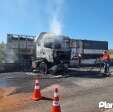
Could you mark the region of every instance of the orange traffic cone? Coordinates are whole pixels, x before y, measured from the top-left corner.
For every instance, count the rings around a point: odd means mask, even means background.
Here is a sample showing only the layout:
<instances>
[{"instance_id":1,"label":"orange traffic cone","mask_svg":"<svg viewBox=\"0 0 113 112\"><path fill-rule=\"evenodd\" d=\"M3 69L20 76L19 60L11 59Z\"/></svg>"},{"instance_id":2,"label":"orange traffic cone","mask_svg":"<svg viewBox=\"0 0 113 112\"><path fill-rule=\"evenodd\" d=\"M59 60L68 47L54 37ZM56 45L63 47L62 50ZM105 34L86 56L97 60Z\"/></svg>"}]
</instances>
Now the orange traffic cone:
<instances>
[{"instance_id":1,"label":"orange traffic cone","mask_svg":"<svg viewBox=\"0 0 113 112\"><path fill-rule=\"evenodd\" d=\"M51 112L61 112L60 104L59 99L58 92L58 88L55 88L54 93L53 101L52 108Z\"/></svg>"},{"instance_id":2,"label":"orange traffic cone","mask_svg":"<svg viewBox=\"0 0 113 112\"><path fill-rule=\"evenodd\" d=\"M39 81L37 80L35 80L35 84L34 91L32 95L32 100L36 100L34 101L39 100L42 98L40 90Z\"/></svg>"}]
</instances>

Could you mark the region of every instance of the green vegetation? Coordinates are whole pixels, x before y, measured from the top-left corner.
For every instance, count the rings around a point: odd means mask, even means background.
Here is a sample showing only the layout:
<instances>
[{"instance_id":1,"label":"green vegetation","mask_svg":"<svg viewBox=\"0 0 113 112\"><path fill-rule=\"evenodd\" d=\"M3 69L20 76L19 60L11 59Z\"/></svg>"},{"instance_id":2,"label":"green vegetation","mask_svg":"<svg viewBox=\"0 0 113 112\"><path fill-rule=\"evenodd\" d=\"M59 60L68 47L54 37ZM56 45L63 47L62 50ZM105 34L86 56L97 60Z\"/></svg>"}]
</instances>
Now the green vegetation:
<instances>
[{"instance_id":1,"label":"green vegetation","mask_svg":"<svg viewBox=\"0 0 113 112\"><path fill-rule=\"evenodd\" d=\"M110 49L109 51L111 59L113 59L113 49Z\"/></svg>"},{"instance_id":2,"label":"green vegetation","mask_svg":"<svg viewBox=\"0 0 113 112\"><path fill-rule=\"evenodd\" d=\"M5 60L5 51L4 50L6 45L2 42L1 44L0 42L0 63L3 63Z\"/></svg>"}]
</instances>

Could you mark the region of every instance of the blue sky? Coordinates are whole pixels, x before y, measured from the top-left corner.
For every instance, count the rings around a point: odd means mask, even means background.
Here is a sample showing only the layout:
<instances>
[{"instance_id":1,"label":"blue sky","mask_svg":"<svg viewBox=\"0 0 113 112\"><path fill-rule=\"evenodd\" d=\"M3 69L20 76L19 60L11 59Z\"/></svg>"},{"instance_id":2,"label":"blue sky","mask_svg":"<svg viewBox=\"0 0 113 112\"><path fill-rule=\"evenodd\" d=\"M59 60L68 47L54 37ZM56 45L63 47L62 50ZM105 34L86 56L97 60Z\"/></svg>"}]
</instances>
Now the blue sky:
<instances>
[{"instance_id":1,"label":"blue sky","mask_svg":"<svg viewBox=\"0 0 113 112\"><path fill-rule=\"evenodd\" d=\"M61 33L70 36L71 38L75 38L97 40L105 40L109 42L109 48L113 48L113 0L0 0L0 41L6 41L6 34L8 33L21 34L36 35L40 33L41 32L45 31L49 32L54 31L58 33Z\"/></svg>"}]
</instances>

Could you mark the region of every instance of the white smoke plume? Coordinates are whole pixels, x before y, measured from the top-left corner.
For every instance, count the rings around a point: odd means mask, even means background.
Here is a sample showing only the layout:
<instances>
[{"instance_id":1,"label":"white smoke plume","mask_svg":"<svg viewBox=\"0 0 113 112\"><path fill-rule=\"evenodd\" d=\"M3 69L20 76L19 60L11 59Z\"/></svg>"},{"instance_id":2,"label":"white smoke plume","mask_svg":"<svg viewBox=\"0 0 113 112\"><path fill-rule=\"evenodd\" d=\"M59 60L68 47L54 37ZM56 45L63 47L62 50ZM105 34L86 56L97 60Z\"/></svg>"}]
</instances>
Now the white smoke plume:
<instances>
[{"instance_id":1,"label":"white smoke plume","mask_svg":"<svg viewBox=\"0 0 113 112\"><path fill-rule=\"evenodd\" d=\"M5 63L15 63L17 60L18 59L14 51L12 50L14 49L5 48L4 52L5 50Z\"/></svg>"},{"instance_id":2,"label":"white smoke plume","mask_svg":"<svg viewBox=\"0 0 113 112\"><path fill-rule=\"evenodd\" d=\"M62 29L63 25L62 21L63 17L63 13L62 10L63 12L64 0L48 0L49 13L50 17L50 22L49 20L50 28L50 32L52 32L56 34L62 34Z\"/></svg>"}]
</instances>

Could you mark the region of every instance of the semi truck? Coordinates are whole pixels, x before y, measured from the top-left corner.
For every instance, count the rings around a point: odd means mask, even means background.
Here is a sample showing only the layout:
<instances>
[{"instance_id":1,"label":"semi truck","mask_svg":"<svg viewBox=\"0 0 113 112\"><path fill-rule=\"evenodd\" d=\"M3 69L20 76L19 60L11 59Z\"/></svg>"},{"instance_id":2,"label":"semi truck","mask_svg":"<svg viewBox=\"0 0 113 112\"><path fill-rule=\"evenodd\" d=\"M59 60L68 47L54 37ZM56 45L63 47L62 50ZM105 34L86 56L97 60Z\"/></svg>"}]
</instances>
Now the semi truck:
<instances>
[{"instance_id":1,"label":"semi truck","mask_svg":"<svg viewBox=\"0 0 113 112\"><path fill-rule=\"evenodd\" d=\"M78 62L78 56L81 55L81 64L85 64L85 63L89 62L89 64L95 63L96 59L100 57L101 56L103 51L108 49L108 42L106 41L97 41L89 40L71 39L70 37L62 35L57 35L53 33L42 32L35 40L35 46L36 54L34 58L33 57L32 66L33 71L39 71L40 73L47 74L48 72L52 74L56 74L58 72L63 72L68 69L68 67L76 66L76 65Z\"/></svg>"}]
</instances>

